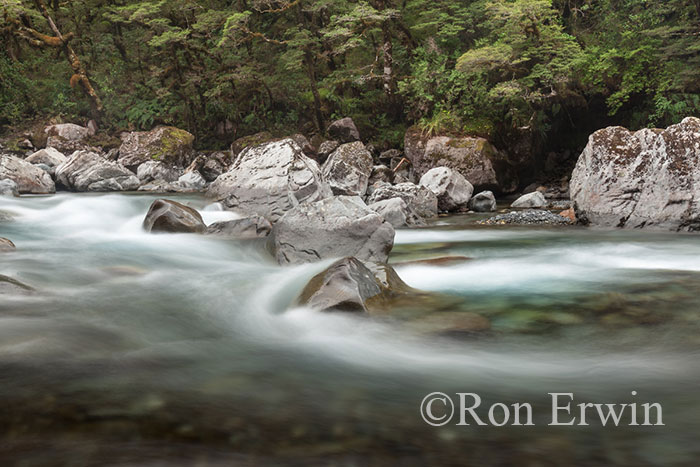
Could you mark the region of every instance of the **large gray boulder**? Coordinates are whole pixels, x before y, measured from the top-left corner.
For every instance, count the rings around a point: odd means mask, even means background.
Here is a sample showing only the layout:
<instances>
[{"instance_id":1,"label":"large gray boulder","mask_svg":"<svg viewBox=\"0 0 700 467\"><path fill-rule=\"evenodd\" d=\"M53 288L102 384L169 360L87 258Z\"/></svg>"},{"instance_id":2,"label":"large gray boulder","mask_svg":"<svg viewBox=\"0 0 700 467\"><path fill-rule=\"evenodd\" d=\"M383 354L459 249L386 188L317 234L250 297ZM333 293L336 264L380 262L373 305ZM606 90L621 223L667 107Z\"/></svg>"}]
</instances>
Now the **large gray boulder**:
<instances>
[{"instance_id":1,"label":"large gray boulder","mask_svg":"<svg viewBox=\"0 0 700 467\"><path fill-rule=\"evenodd\" d=\"M354 122L351 118L347 117L333 122L327 127L327 132L331 139L336 140L342 144L345 143L349 143L361 140L359 132Z\"/></svg>"},{"instance_id":2,"label":"large gray boulder","mask_svg":"<svg viewBox=\"0 0 700 467\"><path fill-rule=\"evenodd\" d=\"M85 140L92 134L91 130L85 127L70 123L52 125L47 127L44 130L47 136L46 147L55 149L65 154L69 154L77 150L85 149L87 145Z\"/></svg>"},{"instance_id":3,"label":"large gray boulder","mask_svg":"<svg viewBox=\"0 0 700 467\"><path fill-rule=\"evenodd\" d=\"M411 207L400 197L397 197L373 203L367 206L378 213L395 228L423 225L424 223L421 217L415 213Z\"/></svg>"},{"instance_id":4,"label":"large gray boulder","mask_svg":"<svg viewBox=\"0 0 700 467\"><path fill-rule=\"evenodd\" d=\"M579 221L595 225L631 228L653 228L683 231L700 231L700 119L691 117L664 130L654 129L645 129L633 132L621 127L611 127L600 130L590 136L588 144L581 155L573 173L570 184L571 195Z\"/></svg>"},{"instance_id":5,"label":"large gray boulder","mask_svg":"<svg viewBox=\"0 0 700 467\"><path fill-rule=\"evenodd\" d=\"M429 189L437 196L438 202L438 209L443 212L453 212L466 211L468 208L468 204L474 190L473 186L458 172L446 167L436 167L425 173L421 179L419 184Z\"/></svg>"},{"instance_id":6,"label":"large gray boulder","mask_svg":"<svg viewBox=\"0 0 700 467\"><path fill-rule=\"evenodd\" d=\"M272 229L271 223L261 216L253 216L245 218L213 223L207 227L206 234L217 236L238 239L263 238L268 236Z\"/></svg>"},{"instance_id":7,"label":"large gray boulder","mask_svg":"<svg viewBox=\"0 0 700 467\"><path fill-rule=\"evenodd\" d=\"M372 210L358 197L339 196L318 201L301 204L290 210L274 225L269 244L274 256L280 264L297 264L344 256L353 256L361 260L385 262L393 245L395 230L381 215Z\"/></svg>"},{"instance_id":8,"label":"large gray boulder","mask_svg":"<svg viewBox=\"0 0 700 467\"><path fill-rule=\"evenodd\" d=\"M384 268L381 272L382 278L378 277L373 270L354 257L346 257L336 262L322 272L312 278L303 290L298 299L298 303L309 306L320 311L335 311L369 313L385 311L389 302L399 295L412 291L398 276L390 266L384 264L372 266Z\"/></svg>"},{"instance_id":9,"label":"large gray boulder","mask_svg":"<svg viewBox=\"0 0 700 467\"><path fill-rule=\"evenodd\" d=\"M29 194L47 194L55 192L55 184L51 177L47 172L36 166L24 160L10 155L0 154L0 180L5 179L12 180L17 186L18 193Z\"/></svg>"},{"instance_id":10,"label":"large gray boulder","mask_svg":"<svg viewBox=\"0 0 700 467\"><path fill-rule=\"evenodd\" d=\"M195 209L171 200L160 199L153 202L143 222L143 228L148 232L187 233L204 233L206 230L206 226L200 214Z\"/></svg>"},{"instance_id":11,"label":"large gray boulder","mask_svg":"<svg viewBox=\"0 0 700 467\"><path fill-rule=\"evenodd\" d=\"M523 195L514 201L511 205L511 207L516 208L542 208L547 207L548 203L543 193L539 191L535 191L530 193Z\"/></svg>"},{"instance_id":12,"label":"large gray boulder","mask_svg":"<svg viewBox=\"0 0 700 467\"><path fill-rule=\"evenodd\" d=\"M332 153L322 167L322 173L325 179L328 183L334 195L364 196L367 190L369 178L372 172L373 164L372 156L366 149L363 143L358 141L353 143L343 144Z\"/></svg>"},{"instance_id":13,"label":"large gray boulder","mask_svg":"<svg viewBox=\"0 0 700 467\"><path fill-rule=\"evenodd\" d=\"M438 213L438 201L437 197L432 191L425 187L416 185L410 182L406 182L391 186L383 186L375 189L368 199L368 204L373 204L382 201L398 197L404 200L411 210L421 217L426 218L436 217Z\"/></svg>"},{"instance_id":14,"label":"large gray boulder","mask_svg":"<svg viewBox=\"0 0 700 467\"><path fill-rule=\"evenodd\" d=\"M260 215L274 223L288 211L301 203L317 201L332 196L331 189L324 180L317 163L303 154L301 148L290 138L244 149L240 154L228 172L220 176L208 187L207 196L221 202L226 208L241 212L247 215Z\"/></svg>"},{"instance_id":15,"label":"large gray boulder","mask_svg":"<svg viewBox=\"0 0 700 467\"><path fill-rule=\"evenodd\" d=\"M516 172L509 163L505 154L499 151L484 138L467 136L461 137L436 136L430 137L423 134L420 129L413 127L408 130L405 136L405 153L419 177L433 168L443 166L456 170L478 190L490 190L509 193L517 189L517 179Z\"/></svg>"},{"instance_id":16,"label":"large gray boulder","mask_svg":"<svg viewBox=\"0 0 700 467\"><path fill-rule=\"evenodd\" d=\"M75 151L68 160L56 168L56 179L59 184L69 190L80 192L94 192L127 191L138 189L140 182L135 174L117 162L111 161L94 152L88 151Z\"/></svg>"},{"instance_id":17,"label":"large gray boulder","mask_svg":"<svg viewBox=\"0 0 700 467\"><path fill-rule=\"evenodd\" d=\"M126 132L121 134L122 143L119 149L119 161L123 166L135 171L143 163L151 160L162 162L168 166L187 167L195 156L192 147L194 136L187 131L168 126L161 126L149 131L139 132Z\"/></svg>"}]
</instances>

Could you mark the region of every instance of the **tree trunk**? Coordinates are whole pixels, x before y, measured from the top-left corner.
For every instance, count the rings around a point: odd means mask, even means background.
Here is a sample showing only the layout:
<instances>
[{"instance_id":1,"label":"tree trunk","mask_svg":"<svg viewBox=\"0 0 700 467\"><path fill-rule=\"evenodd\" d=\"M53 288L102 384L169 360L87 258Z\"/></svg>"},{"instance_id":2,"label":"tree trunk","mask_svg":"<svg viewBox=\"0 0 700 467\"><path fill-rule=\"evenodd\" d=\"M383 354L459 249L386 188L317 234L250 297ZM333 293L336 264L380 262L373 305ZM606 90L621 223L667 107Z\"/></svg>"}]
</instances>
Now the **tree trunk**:
<instances>
[{"instance_id":1,"label":"tree trunk","mask_svg":"<svg viewBox=\"0 0 700 467\"><path fill-rule=\"evenodd\" d=\"M307 68L307 72L310 82L311 89L314 101L314 113L316 126L319 133L323 133L324 122L321 107L321 100L317 85L313 60L310 53L306 51L305 60Z\"/></svg>"},{"instance_id":2,"label":"tree trunk","mask_svg":"<svg viewBox=\"0 0 700 467\"><path fill-rule=\"evenodd\" d=\"M393 100L394 90L395 90L393 66L393 45L390 28L389 29L388 21L385 21L382 27L383 37L383 43L382 47L384 67L383 68L383 79L384 91L390 101Z\"/></svg>"},{"instance_id":3,"label":"tree trunk","mask_svg":"<svg viewBox=\"0 0 700 467\"><path fill-rule=\"evenodd\" d=\"M102 102L93 87L81 62L66 38L62 35L60 31L49 14L43 0L35 0L35 3L59 41L73 71L73 74L70 81L72 85L79 84L90 100L93 118L99 121L101 115L103 110Z\"/></svg>"}]
</instances>

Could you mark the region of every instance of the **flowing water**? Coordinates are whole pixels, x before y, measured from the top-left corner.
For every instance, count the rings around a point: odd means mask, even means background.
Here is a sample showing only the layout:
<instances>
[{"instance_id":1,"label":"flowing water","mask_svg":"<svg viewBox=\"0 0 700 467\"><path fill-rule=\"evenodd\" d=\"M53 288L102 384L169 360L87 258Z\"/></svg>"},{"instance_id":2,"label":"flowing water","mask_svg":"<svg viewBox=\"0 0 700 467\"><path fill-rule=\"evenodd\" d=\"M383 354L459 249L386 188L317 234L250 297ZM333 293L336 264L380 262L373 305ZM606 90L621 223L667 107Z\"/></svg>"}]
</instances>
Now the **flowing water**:
<instances>
[{"instance_id":1,"label":"flowing water","mask_svg":"<svg viewBox=\"0 0 700 467\"><path fill-rule=\"evenodd\" d=\"M154 196L121 194L2 198L0 209L14 218L0 224L0 235L14 240L18 251L0 256L0 273L32 286L36 292L0 294L0 465L397 465L552 466L556 465L695 466L700 460L700 358L700 242L696 236L571 228L479 228L469 216L444 218L423 229L398 231L391 261L407 284L435 294L376 317L317 312L293 305L304 284L332 262L283 268L273 264L262 241L233 241L194 235L153 235L141 231L141 222ZM449 394L478 393L485 408L493 402L533 404L535 426L459 426L458 419L440 428L425 424L419 409L425 395L437 391ZM604 426L592 416L590 426L551 426L551 392L574 393L578 402L608 403L657 402L662 405L664 426ZM201 211L207 223L234 217L197 197L177 197ZM471 259L437 265L416 260L461 255ZM479 329L464 328L477 320Z\"/></svg>"}]
</instances>

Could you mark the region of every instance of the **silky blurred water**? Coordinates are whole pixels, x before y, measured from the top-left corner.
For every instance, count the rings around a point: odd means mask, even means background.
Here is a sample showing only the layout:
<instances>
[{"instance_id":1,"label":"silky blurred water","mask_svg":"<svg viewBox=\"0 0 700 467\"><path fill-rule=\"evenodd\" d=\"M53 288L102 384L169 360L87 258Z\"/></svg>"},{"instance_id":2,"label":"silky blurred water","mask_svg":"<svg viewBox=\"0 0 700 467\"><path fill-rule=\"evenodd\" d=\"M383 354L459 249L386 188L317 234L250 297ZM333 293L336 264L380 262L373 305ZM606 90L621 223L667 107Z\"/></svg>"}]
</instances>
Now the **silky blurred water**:
<instances>
[{"instance_id":1,"label":"silky blurred water","mask_svg":"<svg viewBox=\"0 0 700 467\"><path fill-rule=\"evenodd\" d=\"M293 306L306 281L333 262L282 268L273 263L262 240L237 241L194 235L146 234L140 224L154 196L118 194L92 195L61 194L49 197L1 198L0 209L14 220L0 223L0 236L12 239L18 251L0 256L0 272L34 287L36 293L0 295L0 459L3 465L577 465L697 465L699 460L700 370L700 242L697 236L574 228L544 229L475 226L470 216L443 218L424 229L398 231L391 261L408 285L435 293L434 298L400 306L376 318L323 313ZM535 427L427 426L418 412L422 397L433 391L479 393L487 402L532 402L539 418ZM578 402L622 403L631 401L631 391L639 392L639 402L661 402L666 427L548 427L549 392L574 392ZM176 197L199 210L207 223L236 217L199 197ZM476 315L487 319L490 327L476 332L452 332L453 319ZM445 256L469 257L442 266L416 261Z\"/></svg>"}]
</instances>

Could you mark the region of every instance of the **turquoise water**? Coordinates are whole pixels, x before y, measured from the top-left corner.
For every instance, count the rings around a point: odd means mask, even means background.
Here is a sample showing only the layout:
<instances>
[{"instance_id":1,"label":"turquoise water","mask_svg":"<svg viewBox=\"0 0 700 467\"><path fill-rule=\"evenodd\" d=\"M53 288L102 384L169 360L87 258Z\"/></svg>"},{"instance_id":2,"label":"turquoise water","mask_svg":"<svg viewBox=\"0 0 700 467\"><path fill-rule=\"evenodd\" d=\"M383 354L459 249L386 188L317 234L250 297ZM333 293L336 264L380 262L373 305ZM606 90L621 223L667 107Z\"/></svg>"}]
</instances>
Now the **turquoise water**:
<instances>
[{"instance_id":1,"label":"turquoise water","mask_svg":"<svg viewBox=\"0 0 700 467\"><path fill-rule=\"evenodd\" d=\"M306 282L332 262L283 268L273 264L262 241L239 242L193 235L150 235L140 229L152 195L63 195L1 200L0 209L15 218L0 225L0 235L14 240L18 251L0 257L0 272L36 288L36 293L2 295L0 301L0 457L4 465L546 465L698 465L700 351L700 243L696 236L573 228L500 228L475 226L470 216L442 218L423 230L398 231L391 261L407 284L434 294L415 303L400 303L388 313L372 317L320 313L292 305ZM479 394L487 402L529 402L534 408L535 427L524 427L430 426L422 420L419 408L424 395L434 392ZM548 427L551 392L575 392L576 402L612 403L655 402L662 404L664 426L616 427ZM201 211L207 223L233 217L197 197L178 197ZM445 256L470 258L439 266L414 261ZM479 318L478 330L463 327Z\"/></svg>"}]
</instances>

